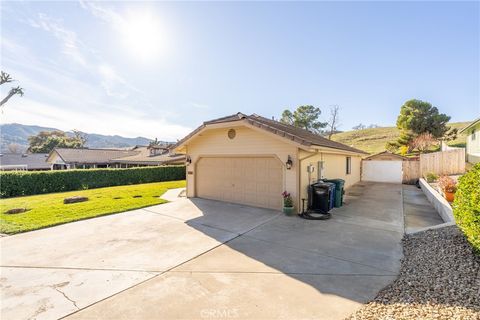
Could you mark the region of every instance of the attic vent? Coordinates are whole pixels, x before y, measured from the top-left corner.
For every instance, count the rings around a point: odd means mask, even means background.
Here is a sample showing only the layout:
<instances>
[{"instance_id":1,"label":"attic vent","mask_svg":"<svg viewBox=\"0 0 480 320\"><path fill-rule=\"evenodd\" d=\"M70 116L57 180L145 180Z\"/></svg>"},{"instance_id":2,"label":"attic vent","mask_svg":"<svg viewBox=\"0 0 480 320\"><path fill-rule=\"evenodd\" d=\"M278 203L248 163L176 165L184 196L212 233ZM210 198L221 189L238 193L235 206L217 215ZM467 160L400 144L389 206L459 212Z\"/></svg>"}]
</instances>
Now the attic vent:
<instances>
[{"instance_id":1,"label":"attic vent","mask_svg":"<svg viewBox=\"0 0 480 320\"><path fill-rule=\"evenodd\" d=\"M236 131L234 129L230 129L229 131L228 129L228 135L229 139L234 139L236 135Z\"/></svg>"}]
</instances>

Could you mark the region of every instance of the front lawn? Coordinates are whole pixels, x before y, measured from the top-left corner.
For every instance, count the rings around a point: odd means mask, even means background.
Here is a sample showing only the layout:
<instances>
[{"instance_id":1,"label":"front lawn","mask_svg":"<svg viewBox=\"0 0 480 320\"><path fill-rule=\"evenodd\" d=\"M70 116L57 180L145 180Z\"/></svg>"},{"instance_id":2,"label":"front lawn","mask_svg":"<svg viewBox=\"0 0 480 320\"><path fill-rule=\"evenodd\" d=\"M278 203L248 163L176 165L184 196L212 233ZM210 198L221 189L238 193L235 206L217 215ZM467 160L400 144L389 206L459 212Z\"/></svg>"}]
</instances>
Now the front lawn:
<instances>
[{"instance_id":1,"label":"front lawn","mask_svg":"<svg viewBox=\"0 0 480 320\"><path fill-rule=\"evenodd\" d=\"M169 189L185 187L185 181L172 181L166 182L110 187L87 190L48 194L13 198L0 200L0 233L10 234L29 231L74 221L131 210L167 202L159 197ZM81 196L88 197L89 201L70 204L63 204L64 197ZM14 214L6 214L5 212L14 208L28 208L27 212Z\"/></svg>"}]
</instances>

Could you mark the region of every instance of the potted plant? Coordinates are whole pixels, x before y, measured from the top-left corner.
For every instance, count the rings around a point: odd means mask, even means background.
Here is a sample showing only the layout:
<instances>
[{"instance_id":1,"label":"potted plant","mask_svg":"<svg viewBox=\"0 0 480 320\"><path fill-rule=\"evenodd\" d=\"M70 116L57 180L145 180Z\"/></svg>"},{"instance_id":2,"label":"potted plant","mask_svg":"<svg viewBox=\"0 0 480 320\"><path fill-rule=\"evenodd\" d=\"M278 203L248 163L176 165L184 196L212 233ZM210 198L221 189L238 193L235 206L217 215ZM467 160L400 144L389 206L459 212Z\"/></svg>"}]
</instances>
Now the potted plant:
<instances>
[{"instance_id":1,"label":"potted plant","mask_svg":"<svg viewBox=\"0 0 480 320\"><path fill-rule=\"evenodd\" d=\"M456 182L454 179L448 176L443 176L438 179L438 184L441 190L442 190L447 201L452 202L454 201L454 195L457 189Z\"/></svg>"},{"instance_id":2,"label":"potted plant","mask_svg":"<svg viewBox=\"0 0 480 320\"><path fill-rule=\"evenodd\" d=\"M289 192L285 191L282 193L283 199L283 204L284 202L283 208L283 212L287 215L292 215L294 212L293 200Z\"/></svg>"}]
</instances>

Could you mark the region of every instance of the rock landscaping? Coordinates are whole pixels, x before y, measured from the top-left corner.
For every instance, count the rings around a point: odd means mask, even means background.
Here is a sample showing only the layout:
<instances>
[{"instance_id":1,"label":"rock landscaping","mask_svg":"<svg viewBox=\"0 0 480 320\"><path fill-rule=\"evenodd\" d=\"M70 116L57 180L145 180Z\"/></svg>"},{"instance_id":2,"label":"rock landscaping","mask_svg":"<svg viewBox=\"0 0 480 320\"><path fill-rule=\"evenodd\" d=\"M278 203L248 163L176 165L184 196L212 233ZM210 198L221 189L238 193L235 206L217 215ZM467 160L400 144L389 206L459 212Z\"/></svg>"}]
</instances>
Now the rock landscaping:
<instances>
[{"instance_id":1,"label":"rock landscaping","mask_svg":"<svg viewBox=\"0 0 480 320\"><path fill-rule=\"evenodd\" d=\"M407 236L403 239L404 251L404 256L399 276L394 282L379 293L376 298L347 319L353 320L368 319L382 319L386 320L403 319L480 319L480 256L475 254L471 246L456 225L445 228L427 231Z\"/></svg>"}]
</instances>

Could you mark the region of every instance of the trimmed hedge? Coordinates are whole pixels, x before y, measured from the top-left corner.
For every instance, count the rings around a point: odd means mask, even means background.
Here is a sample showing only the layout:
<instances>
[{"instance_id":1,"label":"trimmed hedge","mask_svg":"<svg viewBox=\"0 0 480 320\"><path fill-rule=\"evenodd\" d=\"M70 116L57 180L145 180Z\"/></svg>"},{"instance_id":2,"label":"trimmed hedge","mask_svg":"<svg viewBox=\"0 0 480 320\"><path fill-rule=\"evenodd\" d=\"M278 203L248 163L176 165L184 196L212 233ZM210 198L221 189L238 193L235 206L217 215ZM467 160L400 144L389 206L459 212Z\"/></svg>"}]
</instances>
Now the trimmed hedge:
<instances>
[{"instance_id":1,"label":"trimmed hedge","mask_svg":"<svg viewBox=\"0 0 480 320\"><path fill-rule=\"evenodd\" d=\"M467 239L472 245L477 253L480 253L480 163L477 163L470 171L461 177L460 177L457 191L455 194L455 199L453 205L453 211L457 225L458 225L465 235Z\"/></svg>"},{"instance_id":2,"label":"trimmed hedge","mask_svg":"<svg viewBox=\"0 0 480 320\"><path fill-rule=\"evenodd\" d=\"M0 172L0 198L5 198L30 195L99 188L104 187L126 185L168 181L181 180L185 180L185 166L164 166L162 167L148 167L121 169L86 169L54 171L32 171Z\"/></svg>"}]
</instances>

